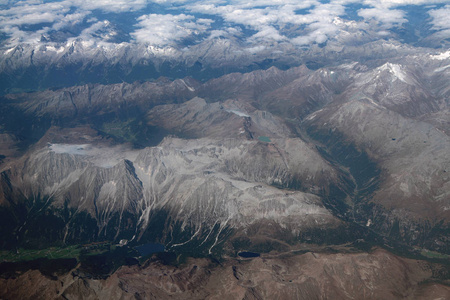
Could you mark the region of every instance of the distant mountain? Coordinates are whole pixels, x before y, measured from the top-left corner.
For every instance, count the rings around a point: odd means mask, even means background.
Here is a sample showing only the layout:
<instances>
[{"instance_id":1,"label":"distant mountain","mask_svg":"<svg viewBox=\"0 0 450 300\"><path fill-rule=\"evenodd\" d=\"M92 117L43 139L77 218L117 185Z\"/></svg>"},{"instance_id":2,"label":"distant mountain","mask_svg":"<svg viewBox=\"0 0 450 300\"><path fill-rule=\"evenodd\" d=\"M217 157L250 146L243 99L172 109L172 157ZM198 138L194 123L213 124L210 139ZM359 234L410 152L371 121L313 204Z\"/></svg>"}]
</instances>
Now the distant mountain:
<instances>
[{"instance_id":1,"label":"distant mountain","mask_svg":"<svg viewBox=\"0 0 450 300\"><path fill-rule=\"evenodd\" d=\"M305 64L312 69L355 61L363 63L377 59L385 59L417 53L418 48L428 53L440 53L440 49L448 48L448 25L443 17L449 9L437 0L435 5L426 6L419 0L403 4L399 1L382 5L374 2L358 5L350 1L332 1L328 3L249 3L234 2L205 5L198 1L138 1L120 5L109 5L103 1L92 5L59 1L47 3L14 2L4 6L0 43L0 94L58 88L91 83L107 84L145 80L154 80L162 76L174 79L190 76L203 81L233 72L248 72L273 66L284 69Z\"/></svg>"}]
</instances>

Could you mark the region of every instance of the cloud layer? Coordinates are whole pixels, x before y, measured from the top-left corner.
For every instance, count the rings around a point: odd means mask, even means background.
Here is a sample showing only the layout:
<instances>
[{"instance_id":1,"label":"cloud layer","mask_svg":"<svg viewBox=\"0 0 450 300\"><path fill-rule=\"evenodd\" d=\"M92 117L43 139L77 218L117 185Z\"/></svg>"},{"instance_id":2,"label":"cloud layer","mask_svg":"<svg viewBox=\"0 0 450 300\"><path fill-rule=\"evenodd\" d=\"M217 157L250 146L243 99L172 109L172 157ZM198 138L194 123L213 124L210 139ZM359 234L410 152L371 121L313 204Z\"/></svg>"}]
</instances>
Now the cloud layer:
<instances>
[{"instance_id":1,"label":"cloud layer","mask_svg":"<svg viewBox=\"0 0 450 300\"><path fill-rule=\"evenodd\" d=\"M115 43L114 36L118 34L114 24L107 19L110 14L132 13L133 18L129 20L131 30L124 32L132 38L129 42L140 43L162 47L176 45L186 40L197 41L219 37L236 36L242 37L243 30L248 30L246 38L249 44L280 43L289 43L300 46L324 43L333 38L351 35L352 30L368 30L379 31L379 36L390 36L390 28L401 27L409 21L403 7L409 5L446 4L449 0L365 0L361 1L351 0L332 0L327 2L315 0L255 0L251 1L235 0L105 0L88 1L80 0L65 0L53 2L47 2L36 0L14 1L2 0L0 4L3 8L0 12L0 29L9 39L3 44L14 45L20 43L41 43L44 37L51 41L52 34L58 36L58 41L79 38L101 43ZM450 10L450 5L429 8L430 21L433 29L444 37L450 35L450 26L447 20ZM347 13L352 8L360 19L351 21ZM149 4L159 6L158 13L149 11ZM97 19L100 14L104 19Z\"/></svg>"}]
</instances>

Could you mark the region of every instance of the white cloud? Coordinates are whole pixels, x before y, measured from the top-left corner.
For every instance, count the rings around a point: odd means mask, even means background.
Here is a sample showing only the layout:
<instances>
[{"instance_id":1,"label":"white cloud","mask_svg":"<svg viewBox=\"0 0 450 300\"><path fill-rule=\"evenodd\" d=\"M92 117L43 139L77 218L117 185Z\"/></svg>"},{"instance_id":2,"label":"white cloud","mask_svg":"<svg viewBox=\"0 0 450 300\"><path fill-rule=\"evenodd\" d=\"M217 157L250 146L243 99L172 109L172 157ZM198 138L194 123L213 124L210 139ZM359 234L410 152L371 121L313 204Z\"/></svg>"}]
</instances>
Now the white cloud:
<instances>
[{"instance_id":1,"label":"white cloud","mask_svg":"<svg viewBox=\"0 0 450 300\"><path fill-rule=\"evenodd\" d=\"M148 4L149 0L97 0L93 1L77 0L67 0L56 2L44 3L41 1L17 1L8 9L4 10L0 10L0 25L7 26L19 26L29 24L35 24L60 22L60 29L63 21L72 22L74 18L84 17L89 14L94 10L98 9L108 12L121 12L133 10L139 10L143 8ZM78 8L75 13L68 14L72 7Z\"/></svg>"},{"instance_id":2,"label":"white cloud","mask_svg":"<svg viewBox=\"0 0 450 300\"><path fill-rule=\"evenodd\" d=\"M450 13L450 5L446 5L445 7L438 9L431 10L430 9L429 14L432 18L433 29L437 30L450 29L450 23L449 19Z\"/></svg>"},{"instance_id":3,"label":"white cloud","mask_svg":"<svg viewBox=\"0 0 450 300\"><path fill-rule=\"evenodd\" d=\"M280 41L287 40L287 38L279 33L280 32L273 27L271 26L265 26L261 28L260 29L260 30L250 38L250 41L256 41L260 40L267 41Z\"/></svg>"},{"instance_id":4,"label":"white cloud","mask_svg":"<svg viewBox=\"0 0 450 300\"><path fill-rule=\"evenodd\" d=\"M149 15L144 15L138 18L139 23L136 26L140 28L132 33L131 34L137 42L142 43L159 46L173 45L177 42L191 36L200 34L206 30L209 26L209 24L205 24L205 19L200 23L196 23L194 16L182 14L178 15L171 15L151 14Z\"/></svg>"},{"instance_id":5,"label":"white cloud","mask_svg":"<svg viewBox=\"0 0 450 300\"><path fill-rule=\"evenodd\" d=\"M68 6L63 2L57 2L45 3L39 2L21 1L12 6L8 9L4 10L0 10L0 16L17 16L31 14L35 13L56 12L54 13L61 12L67 12Z\"/></svg>"},{"instance_id":6,"label":"white cloud","mask_svg":"<svg viewBox=\"0 0 450 300\"><path fill-rule=\"evenodd\" d=\"M343 5L331 3L325 4L313 0L309 1L284 1L280 0L274 1L261 0L247 1L241 1L236 0L223 3L198 2L186 5L186 8L192 12L217 15L221 17L228 23L242 25L248 28L259 31L251 37L250 41L254 42L263 40L270 41L282 41L287 39L280 30L288 25L308 25L305 35L294 39L295 43L305 44L313 42L323 43L330 37L328 36L335 34L338 28L333 22L334 17L345 14L345 8ZM295 11L309 8L312 10L307 14L299 15Z\"/></svg>"},{"instance_id":7,"label":"white cloud","mask_svg":"<svg viewBox=\"0 0 450 300\"><path fill-rule=\"evenodd\" d=\"M245 48L244 50L250 53L255 54L259 52L263 51L267 48L264 46L260 45L258 46L257 46L249 48Z\"/></svg>"},{"instance_id":8,"label":"white cloud","mask_svg":"<svg viewBox=\"0 0 450 300\"><path fill-rule=\"evenodd\" d=\"M242 36L242 30L239 28L229 27L218 30L211 30L208 39L212 39L220 37L228 37L232 36L237 37Z\"/></svg>"},{"instance_id":9,"label":"white cloud","mask_svg":"<svg viewBox=\"0 0 450 300\"><path fill-rule=\"evenodd\" d=\"M10 40L10 44L13 45L20 43L27 43L34 44L40 42L41 38L41 36L47 32L48 28L44 28L36 31L34 32L26 32L21 30L17 27L13 27L7 26L2 31L11 36Z\"/></svg>"},{"instance_id":10,"label":"white cloud","mask_svg":"<svg viewBox=\"0 0 450 300\"><path fill-rule=\"evenodd\" d=\"M0 10L0 30L10 36L9 42L10 44L25 43L38 43L43 35L51 29L51 26L47 26L35 31L25 31L19 28L25 25L33 25L50 23L51 24L57 23L64 19L64 14L69 12L70 8L60 3L44 3L33 1L26 1L22 2L18 2L13 6L8 9Z\"/></svg>"},{"instance_id":11,"label":"white cloud","mask_svg":"<svg viewBox=\"0 0 450 300\"><path fill-rule=\"evenodd\" d=\"M404 11L378 7L374 8L364 9L358 10L358 15L362 17L367 20L371 20L371 19L375 20L384 24L384 27L391 27L394 25L399 25L407 22Z\"/></svg>"},{"instance_id":12,"label":"white cloud","mask_svg":"<svg viewBox=\"0 0 450 300\"><path fill-rule=\"evenodd\" d=\"M62 18L63 18L64 14L68 12L70 8L63 5L59 3L50 3L34 5L29 5L27 2L25 5L19 6L14 6L7 10L0 10L0 26L18 26L31 24L52 23Z\"/></svg>"},{"instance_id":13,"label":"white cloud","mask_svg":"<svg viewBox=\"0 0 450 300\"><path fill-rule=\"evenodd\" d=\"M188 0L152 0L148 2L152 2L162 4L176 4L188 2Z\"/></svg>"},{"instance_id":14,"label":"white cloud","mask_svg":"<svg viewBox=\"0 0 450 300\"><path fill-rule=\"evenodd\" d=\"M0 30L10 36L9 44L26 43L39 43L41 35L45 35L52 31L58 31L63 29L83 22L85 18L92 14L92 10L101 10L107 12L112 12L119 13L127 11L138 10L144 8L148 4L149 0L97 0L93 1L77 0L65 0L57 2L44 3L43 1L33 0L8 2L9 9L0 10ZM99 23L93 27L87 29L81 33L80 38L91 38L96 28L99 29L102 25ZM52 24L33 32L32 32L21 26L28 25L48 24ZM111 36L103 35L106 40Z\"/></svg>"},{"instance_id":15,"label":"white cloud","mask_svg":"<svg viewBox=\"0 0 450 300\"><path fill-rule=\"evenodd\" d=\"M432 29L439 31L433 35L441 39L446 39L450 38L450 24L449 20L450 12L450 5L447 5L439 9L434 9L429 11L429 14L432 18L431 24L433 24Z\"/></svg>"},{"instance_id":16,"label":"white cloud","mask_svg":"<svg viewBox=\"0 0 450 300\"><path fill-rule=\"evenodd\" d=\"M139 10L145 7L151 1L143 0L97 0L93 1L79 0L68 0L63 2L69 3L73 6L81 8L85 10L91 11L97 9L99 9L108 12L117 12L134 11Z\"/></svg>"},{"instance_id":17,"label":"white cloud","mask_svg":"<svg viewBox=\"0 0 450 300\"><path fill-rule=\"evenodd\" d=\"M335 21L337 17L345 14L345 8L343 5L332 3L315 6L315 8L311 10L309 14L298 16L292 23L301 25L304 24L308 25L305 31L302 35L292 39L292 43L300 45L307 45L312 43L316 43L320 44L326 42L331 37L336 35L340 29Z\"/></svg>"},{"instance_id":18,"label":"white cloud","mask_svg":"<svg viewBox=\"0 0 450 300\"><path fill-rule=\"evenodd\" d=\"M114 33L105 23L94 18L92 11L99 10L110 13L120 13L130 11L138 11L144 8L150 3L158 3L170 10L172 6L187 10L185 14L149 14L132 21L137 21L136 30L131 33L136 43L146 43L154 45L173 45L186 38L200 36L208 38L236 36L242 37L243 33L238 28L243 27L257 32L246 40L251 44L267 42L291 42L302 45L325 42L332 37L343 33L346 29L335 22L338 17L344 18L346 5L354 3L363 3L369 7L358 10L358 15L365 19L358 23L359 28L366 28L368 23L373 24L378 23L382 35L389 35L389 28L403 24L407 21L405 13L397 7L404 5L424 5L440 3L449 3L450 0L331 0L326 4L316 0L166 0L65 0L53 2L47 2L43 0L26 0L20 1L0 0L0 4L10 8L0 10L0 31L10 36L10 43L30 42L39 43L40 35L61 30L85 22L89 23L90 27L81 32L79 37L84 39L103 39L107 42ZM450 12L449 4L441 9L434 9L430 11L434 31L438 30L440 35L447 35L450 27L447 16ZM212 30L213 19L195 19L195 13L218 16L224 20L223 28ZM34 32L28 31L24 25L39 25L46 26ZM310 9L301 14L297 14L297 10Z\"/></svg>"},{"instance_id":19,"label":"white cloud","mask_svg":"<svg viewBox=\"0 0 450 300\"><path fill-rule=\"evenodd\" d=\"M364 4L373 6L374 7L386 7L386 8L399 6L412 5L427 5L432 4L447 3L450 1L448 0L364 0Z\"/></svg>"},{"instance_id":20,"label":"white cloud","mask_svg":"<svg viewBox=\"0 0 450 300\"><path fill-rule=\"evenodd\" d=\"M60 19L60 15L49 12L46 12L42 13L34 13L28 14L18 18L14 18L6 19L0 23L4 26L14 26L29 25L47 23L52 23L59 19Z\"/></svg>"},{"instance_id":21,"label":"white cloud","mask_svg":"<svg viewBox=\"0 0 450 300\"><path fill-rule=\"evenodd\" d=\"M82 22L90 13L88 12L76 12L78 13L67 14L63 17L58 20L58 22L55 22L53 26L52 27L53 30L60 30L68 26L72 26ZM97 21L96 18L95 21Z\"/></svg>"}]
</instances>

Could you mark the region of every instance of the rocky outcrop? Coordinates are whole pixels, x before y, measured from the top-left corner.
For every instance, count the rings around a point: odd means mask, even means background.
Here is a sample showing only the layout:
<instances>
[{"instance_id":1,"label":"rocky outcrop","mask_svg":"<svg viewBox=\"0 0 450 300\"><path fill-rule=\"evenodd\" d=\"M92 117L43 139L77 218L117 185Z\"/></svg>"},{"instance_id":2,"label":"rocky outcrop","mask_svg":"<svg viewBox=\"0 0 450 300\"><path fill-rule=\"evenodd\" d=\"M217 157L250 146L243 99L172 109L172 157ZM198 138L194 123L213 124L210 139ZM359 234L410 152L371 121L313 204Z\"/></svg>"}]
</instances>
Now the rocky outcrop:
<instances>
[{"instance_id":1,"label":"rocky outcrop","mask_svg":"<svg viewBox=\"0 0 450 300\"><path fill-rule=\"evenodd\" d=\"M30 212L41 209L52 210L65 225L63 241L72 242L80 238L73 235L77 222L72 222L80 212L87 213L97 224L91 231L99 239L141 238L150 229L159 212L164 211L169 219L155 237L169 246L186 244L193 240L204 239L212 243L208 251L223 238L220 233L226 228L243 228L259 220L271 220L288 229L294 237L307 228L333 226L338 221L320 204L320 197L311 193L318 184L324 184L329 180L336 180L336 173L324 160L319 164L320 156L314 151L297 139L277 140L272 143L234 139L220 141L207 139L189 140L166 138L159 146L140 150L125 149L121 147L98 147L88 144L49 144L40 149L30 152L20 165L14 166L15 173L5 173L12 185L26 200L13 199L13 194L3 193L3 202L24 202ZM284 192L270 185L288 186L294 178L297 182L305 182L301 191ZM190 239L168 239L176 225ZM258 166L245 162L247 155L253 156L254 161ZM283 153L276 149L281 146L285 149ZM310 165L310 156L317 162Z\"/></svg>"},{"instance_id":2,"label":"rocky outcrop","mask_svg":"<svg viewBox=\"0 0 450 300\"><path fill-rule=\"evenodd\" d=\"M94 279L75 271L67 274L59 275L56 280L49 279L36 270L29 271L10 280L0 279L0 296L4 299L83 299L270 299L411 299L449 298L450 294L449 287L441 283L444 269L440 266L395 256L383 250L376 250L371 253L351 253L333 254L317 252L310 252L300 255L266 256L249 260L229 259L219 264L206 259L190 259L179 266L165 265L158 261L152 261L140 266L123 266L107 279Z\"/></svg>"}]
</instances>

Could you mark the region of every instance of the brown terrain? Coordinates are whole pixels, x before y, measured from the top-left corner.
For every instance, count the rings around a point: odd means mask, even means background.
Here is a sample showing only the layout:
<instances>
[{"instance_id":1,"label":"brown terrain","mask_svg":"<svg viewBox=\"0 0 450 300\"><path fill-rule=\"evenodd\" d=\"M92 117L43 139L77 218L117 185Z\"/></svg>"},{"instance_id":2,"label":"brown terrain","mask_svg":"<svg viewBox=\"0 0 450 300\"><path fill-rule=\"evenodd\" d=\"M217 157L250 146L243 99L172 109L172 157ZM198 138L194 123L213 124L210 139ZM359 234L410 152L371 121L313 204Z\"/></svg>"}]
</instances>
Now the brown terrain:
<instances>
[{"instance_id":1,"label":"brown terrain","mask_svg":"<svg viewBox=\"0 0 450 300\"><path fill-rule=\"evenodd\" d=\"M377 249L369 253L339 253L309 252L302 254L266 255L251 259L241 259L229 258L220 263L204 258L191 258L177 266L165 265L157 260L151 260L143 265L123 266L106 279L96 279L75 270L52 278L46 277L36 270L31 270L10 279L0 279L0 299L154 299L325 299L450 299L450 287L436 280L446 272L440 265L398 257L384 250Z\"/></svg>"}]
</instances>

